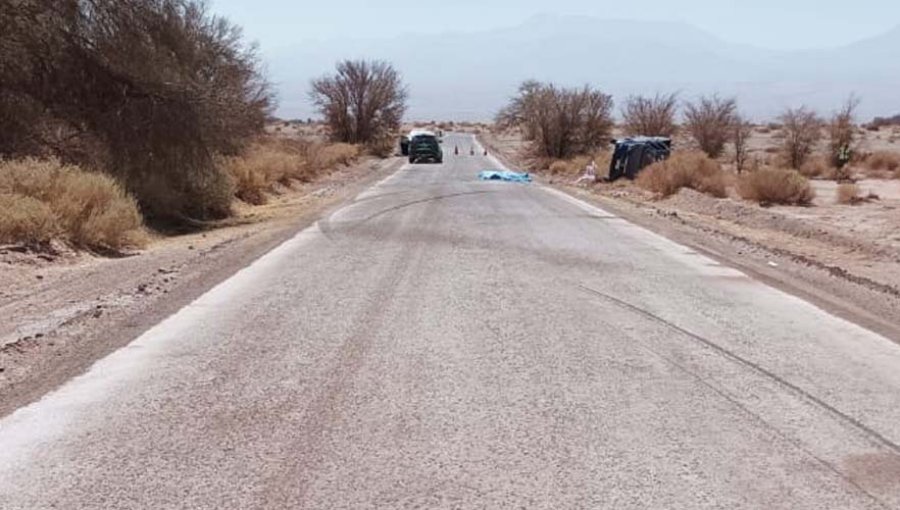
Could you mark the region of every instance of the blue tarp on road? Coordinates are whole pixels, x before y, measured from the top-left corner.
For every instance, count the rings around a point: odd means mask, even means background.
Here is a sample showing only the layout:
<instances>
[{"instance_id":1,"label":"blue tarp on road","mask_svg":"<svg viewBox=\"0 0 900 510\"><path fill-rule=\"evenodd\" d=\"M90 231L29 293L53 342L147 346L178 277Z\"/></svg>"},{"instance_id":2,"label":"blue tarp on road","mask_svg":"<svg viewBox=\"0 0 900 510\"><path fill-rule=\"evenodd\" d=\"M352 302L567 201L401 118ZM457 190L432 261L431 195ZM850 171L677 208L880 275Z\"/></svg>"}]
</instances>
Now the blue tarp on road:
<instances>
[{"instance_id":1,"label":"blue tarp on road","mask_svg":"<svg viewBox=\"0 0 900 510\"><path fill-rule=\"evenodd\" d=\"M509 171L493 170L480 171L479 179L484 180L498 180L510 182L518 182L527 183L532 181L531 176L527 173L522 173Z\"/></svg>"}]
</instances>

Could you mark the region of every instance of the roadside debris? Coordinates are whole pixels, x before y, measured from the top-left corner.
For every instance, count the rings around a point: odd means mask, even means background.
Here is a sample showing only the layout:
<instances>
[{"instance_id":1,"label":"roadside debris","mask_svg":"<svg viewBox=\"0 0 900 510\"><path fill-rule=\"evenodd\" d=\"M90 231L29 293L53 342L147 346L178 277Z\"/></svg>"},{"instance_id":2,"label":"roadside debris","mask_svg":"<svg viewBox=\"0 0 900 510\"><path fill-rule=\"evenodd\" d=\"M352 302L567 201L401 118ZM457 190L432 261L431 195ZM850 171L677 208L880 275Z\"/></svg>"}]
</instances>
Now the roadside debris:
<instances>
[{"instance_id":1,"label":"roadside debris","mask_svg":"<svg viewBox=\"0 0 900 510\"><path fill-rule=\"evenodd\" d=\"M498 180L510 182L518 182L527 183L532 181L531 176L527 173L514 172L510 171L488 170L480 172L479 176L479 180Z\"/></svg>"}]
</instances>

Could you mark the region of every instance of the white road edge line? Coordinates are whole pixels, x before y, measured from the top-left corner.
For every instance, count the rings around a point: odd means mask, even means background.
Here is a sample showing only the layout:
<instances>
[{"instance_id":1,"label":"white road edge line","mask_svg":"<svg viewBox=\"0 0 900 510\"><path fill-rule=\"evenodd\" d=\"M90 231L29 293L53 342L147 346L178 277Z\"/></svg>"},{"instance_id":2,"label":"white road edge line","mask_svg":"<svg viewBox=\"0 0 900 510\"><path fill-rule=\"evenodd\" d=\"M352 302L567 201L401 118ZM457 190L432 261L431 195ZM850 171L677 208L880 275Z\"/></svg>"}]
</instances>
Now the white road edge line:
<instances>
[{"instance_id":1,"label":"white road edge line","mask_svg":"<svg viewBox=\"0 0 900 510\"><path fill-rule=\"evenodd\" d=\"M89 407L92 403L99 402L119 384L123 384L139 374L138 368L144 362L165 351L168 343L179 340L179 335L212 309L240 294L243 288L254 284L258 276L284 262L301 246L324 235L317 221L277 246L123 346L95 362L82 374L67 381L38 400L16 410L0 420L0 475L28 457L31 448L61 436L74 418L73 409ZM366 190L367 193L382 186L410 167L405 163L399 169ZM355 205L356 198L331 214L336 214Z\"/></svg>"},{"instance_id":2,"label":"white road edge line","mask_svg":"<svg viewBox=\"0 0 900 510\"><path fill-rule=\"evenodd\" d=\"M714 259L642 226L638 225L567 193L540 183L536 183L536 187L599 218L617 219L633 233L641 237L650 244L667 253L674 258L686 263L698 270L702 274L717 273L717 276L741 277L752 283L763 286L768 289L792 300L799 305L810 307L832 319L866 332L878 338L886 345L892 348L898 348L898 344L884 336L861 325L833 314L829 311L814 303L761 281L742 271L729 265L725 265ZM510 169L490 153L488 158L502 170ZM475 136L475 143L484 151L483 147Z\"/></svg>"}]
</instances>

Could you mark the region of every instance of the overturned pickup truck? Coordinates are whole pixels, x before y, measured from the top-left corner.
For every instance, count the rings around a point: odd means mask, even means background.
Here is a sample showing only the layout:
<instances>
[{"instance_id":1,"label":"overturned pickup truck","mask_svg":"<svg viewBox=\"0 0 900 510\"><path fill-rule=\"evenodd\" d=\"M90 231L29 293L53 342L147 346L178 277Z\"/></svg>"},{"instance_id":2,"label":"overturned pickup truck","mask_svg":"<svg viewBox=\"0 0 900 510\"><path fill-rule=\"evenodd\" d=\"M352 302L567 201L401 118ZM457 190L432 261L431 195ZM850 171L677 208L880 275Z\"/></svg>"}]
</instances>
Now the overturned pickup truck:
<instances>
[{"instance_id":1,"label":"overturned pickup truck","mask_svg":"<svg viewBox=\"0 0 900 510\"><path fill-rule=\"evenodd\" d=\"M672 139L665 137L633 137L611 141L615 146L609 172L609 180L613 181L623 178L634 179L641 170L658 161L668 159L672 149Z\"/></svg>"}]
</instances>

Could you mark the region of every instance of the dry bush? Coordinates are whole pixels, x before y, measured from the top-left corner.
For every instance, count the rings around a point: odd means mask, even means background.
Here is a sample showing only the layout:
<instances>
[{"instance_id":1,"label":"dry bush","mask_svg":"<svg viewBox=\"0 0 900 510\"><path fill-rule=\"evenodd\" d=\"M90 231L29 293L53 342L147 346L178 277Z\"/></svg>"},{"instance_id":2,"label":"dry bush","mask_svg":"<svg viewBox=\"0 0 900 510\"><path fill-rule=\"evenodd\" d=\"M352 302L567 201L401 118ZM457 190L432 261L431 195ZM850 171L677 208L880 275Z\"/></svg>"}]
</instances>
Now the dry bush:
<instances>
[{"instance_id":1,"label":"dry bush","mask_svg":"<svg viewBox=\"0 0 900 510\"><path fill-rule=\"evenodd\" d=\"M677 129L675 119L677 112L677 94L658 94L653 97L637 96L632 96L627 99L622 114L626 131L631 135L656 136L673 136Z\"/></svg>"},{"instance_id":2,"label":"dry bush","mask_svg":"<svg viewBox=\"0 0 900 510\"><path fill-rule=\"evenodd\" d=\"M19 243L27 245L39 245L48 243L60 234L55 215L48 205L34 198L19 194L0 193L0 243Z\"/></svg>"},{"instance_id":3,"label":"dry bush","mask_svg":"<svg viewBox=\"0 0 900 510\"><path fill-rule=\"evenodd\" d=\"M804 162L798 170L800 174L807 178L811 178L827 176L831 176L833 173L833 169L824 158L820 157L811 158Z\"/></svg>"},{"instance_id":4,"label":"dry bush","mask_svg":"<svg viewBox=\"0 0 900 510\"><path fill-rule=\"evenodd\" d=\"M694 102L689 102L685 104L684 114L685 120L684 126L688 133L700 149L712 158L719 158L723 153L727 142L733 135L733 131L738 121L737 110L737 102L735 98L724 99L714 95L707 97L702 97Z\"/></svg>"},{"instance_id":5,"label":"dry bush","mask_svg":"<svg viewBox=\"0 0 900 510\"><path fill-rule=\"evenodd\" d=\"M57 155L65 161L104 170L114 176L134 194L151 220L184 223L229 215L232 196L229 176L216 163L217 155L233 155L262 130L272 99L253 48L243 45L238 27L208 13L201 0L19 0L0 3L0 30L3 34L0 58L0 156L13 157Z\"/></svg>"},{"instance_id":6,"label":"dry bush","mask_svg":"<svg viewBox=\"0 0 900 510\"><path fill-rule=\"evenodd\" d=\"M834 167L840 169L849 163L857 144L855 120L855 114L860 102L858 98L851 94L839 111L833 114L828 124L830 164Z\"/></svg>"},{"instance_id":7,"label":"dry bush","mask_svg":"<svg viewBox=\"0 0 900 510\"><path fill-rule=\"evenodd\" d=\"M0 162L0 193L3 197L3 214L0 218L0 237L7 242L44 243L54 238L58 238L76 247L98 250L115 250L142 245L146 240L141 216L136 203L111 177L98 173L84 171L77 167L62 164L56 160L28 159Z\"/></svg>"},{"instance_id":8,"label":"dry bush","mask_svg":"<svg viewBox=\"0 0 900 510\"><path fill-rule=\"evenodd\" d=\"M612 96L586 86L580 89L569 89L529 80L521 85L517 96L498 114L496 121L501 128L520 128L525 140L529 142L531 157L538 159L568 159L574 156L588 154L601 148L609 142L609 134L613 126L612 113L613 103Z\"/></svg>"},{"instance_id":9,"label":"dry bush","mask_svg":"<svg viewBox=\"0 0 900 510\"><path fill-rule=\"evenodd\" d=\"M836 202L842 205L855 205L864 202L865 199L862 195L860 187L856 184L850 183L844 183L846 184L841 184L837 187Z\"/></svg>"},{"instance_id":10,"label":"dry bush","mask_svg":"<svg viewBox=\"0 0 900 510\"><path fill-rule=\"evenodd\" d=\"M815 197L815 193L807 179L795 170L772 167L764 167L757 170L743 174L738 181L738 192L744 199L753 201L765 205L777 204L790 205L810 205Z\"/></svg>"},{"instance_id":11,"label":"dry bush","mask_svg":"<svg viewBox=\"0 0 900 510\"><path fill-rule=\"evenodd\" d=\"M823 176L826 179L835 181L839 183L850 183L854 182L852 167L845 165L839 168L829 166Z\"/></svg>"},{"instance_id":12,"label":"dry bush","mask_svg":"<svg viewBox=\"0 0 900 510\"><path fill-rule=\"evenodd\" d=\"M556 160L551 163L548 170L551 175L568 175L572 173L572 166L570 162L565 160Z\"/></svg>"},{"instance_id":13,"label":"dry bush","mask_svg":"<svg viewBox=\"0 0 900 510\"><path fill-rule=\"evenodd\" d=\"M332 141L353 144L378 145L398 131L405 111L408 93L398 72L387 62L347 61L337 63L335 75L323 77L312 82L311 100L325 119Z\"/></svg>"},{"instance_id":14,"label":"dry bush","mask_svg":"<svg viewBox=\"0 0 900 510\"><path fill-rule=\"evenodd\" d=\"M736 115L734 124L731 129L731 139L734 149L734 160L735 168L738 174L742 173L745 169L750 158L750 151L749 144L752 134L753 127L751 123L747 121L739 115Z\"/></svg>"},{"instance_id":15,"label":"dry bush","mask_svg":"<svg viewBox=\"0 0 900 510\"><path fill-rule=\"evenodd\" d=\"M822 121L816 113L803 107L786 110L779 118L783 125L781 132L783 136L782 146L781 148L787 164L794 169L800 169L813 152L816 145L822 138Z\"/></svg>"},{"instance_id":16,"label":"dry bush","mask_svg":"<svg viewBox=\"0 0 900 510\"><path fill-rule=\"evenodd\" d=\"M864 162L865 168L874 176L885 178L900 178L900 154L887 151L877 151L868 156Z\"/></svg>"},{"instance_id":17,"label":"dry bush","mask_svg":"<svg viewBox=\"0 0 900 510\"><path fill-rule=\"evenodd\" d=\"M709 158L704 152L676 152L669 159L652 164L640 173L636 181L639 186L643 188L666 197L675 194L682 188L690 188L716 197L723 198L727 196L727 189L728 179L718 162Z\"/></svg>"}]
</instances>

